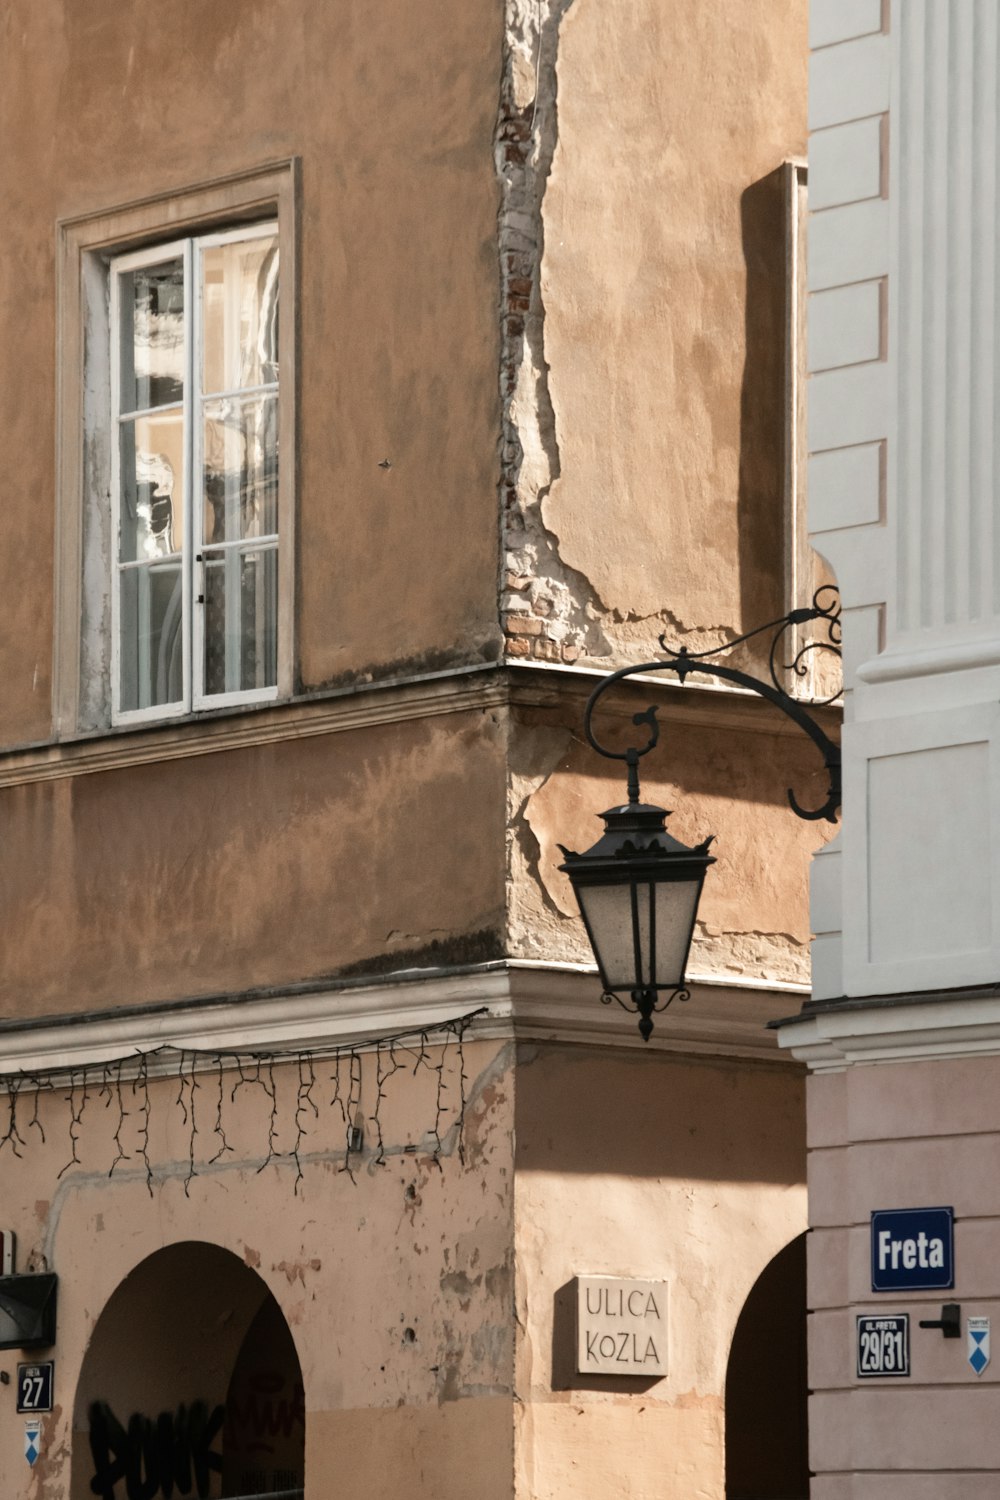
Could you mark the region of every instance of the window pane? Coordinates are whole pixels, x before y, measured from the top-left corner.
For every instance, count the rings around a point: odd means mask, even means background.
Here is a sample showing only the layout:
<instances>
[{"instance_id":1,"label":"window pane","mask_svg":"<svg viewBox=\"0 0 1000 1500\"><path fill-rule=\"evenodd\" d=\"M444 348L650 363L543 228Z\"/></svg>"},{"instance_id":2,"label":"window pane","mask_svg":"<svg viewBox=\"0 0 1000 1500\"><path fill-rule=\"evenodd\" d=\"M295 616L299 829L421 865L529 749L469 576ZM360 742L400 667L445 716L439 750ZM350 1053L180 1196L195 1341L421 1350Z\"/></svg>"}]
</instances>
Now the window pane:
<instances>
[{"instance_id":1,"label":"window pane","mask_svg":"<svg viewBox=\"0 0 1000 1500\"><path fill-rule=\"evenodd\" d=\"M183 546L184 483L183 414L178 410L151 417L138 418L120 424L120 489L119 560L123 562L159 558L179 552Z\"/></svg>"},{"instance_id":2,"label":"window pane","mask_svg":"<svg viewBox=\"0 0 1000 1500\"><path fill-rule=\"evenodd\" d=\"M204 403L203 449L204 539L206 544L276 535L277 531L278 463L278 403L277 396L233 397Z\"/></svg>"},{"instance_id":3,"label":"window pane","mask_svg":"<svg viewBox=\"0 0 1000 1500\"><path fill-rule=\"evenodd\" d=\"M121 382L120 411L125 412L175 403L183 399L186 356L184 314L184 262L179 258L154 267L146 267L123 273L119 278L121 329Z\"/></svg>"},{"instance_id":4,"label":"window pane","mask_svg":"<svg viewBox=\"0 0 1000 1500\"><path fill-rule=\"evenodd\" d=\"M212 393L273 383L278 380L278 246L276 234L207 248L202 253L203 392Z\"/></svg>"},{"instance_id":5,"label":"window pane","mask_svg":"<svg viewBox=\"0 0 1000 1500\"><path fill-rule=\"evenodd\" d=\"M206 695L273 687L277 681L277 547L262 548L231 548L204 557L205 602L204 607L205 643L204 679Z\"/></svg>"},{"instance_id":6,"label":"window pane","mask_svg":"<svg viewBox=\"0 0 1000 1500\"><path fill-rule=\"evenodd\" d=\"M127 569L120 571L120 676L121 710L126 711L179 702L183 695L182 566L179 560Z\"/></svg>"}]
</instances>

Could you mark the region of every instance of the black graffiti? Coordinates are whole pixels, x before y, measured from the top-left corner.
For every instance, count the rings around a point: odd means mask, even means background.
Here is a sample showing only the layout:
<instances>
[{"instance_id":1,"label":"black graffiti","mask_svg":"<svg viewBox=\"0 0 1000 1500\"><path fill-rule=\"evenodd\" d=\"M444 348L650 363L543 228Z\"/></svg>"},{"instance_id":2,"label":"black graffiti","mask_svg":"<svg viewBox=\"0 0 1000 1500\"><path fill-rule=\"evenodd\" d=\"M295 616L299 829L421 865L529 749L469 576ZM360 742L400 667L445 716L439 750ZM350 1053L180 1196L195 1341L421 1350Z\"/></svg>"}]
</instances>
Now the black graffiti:
<instances>
[{"instance_id":1,"label":"black graffiti","mask_svg":"<svg viewBox=\"0 0 1000 1500\"><path fill-rule=\"evenodd\" d=\"M90 1444L95 1470L89 1487L102 1500L123 1500L116 1487L124 1479L126 1500L154 1500L158 1495L171 1500L174 1494L206 1500L210 1493L212 1472L222 1472L222 1457L210 1446L223 1427L226 1409L220 1404L210 1414L205 1403L197 1400L188 1407L182 1404L175 1413L163 1412L154 1420L135 1413L124 1428L105 1402L94 1402L90 1408Z\"/></svg>"},{"instance_id":2,"label":"black graffiti","mask_svg":"<svg viewBox=\"0 0 1000 1500\"><path fill-rule=\"evenodd\" d=\"M248 1380L243 1390L243 1400L231 1387L226 1410L225 1441L237 1447L274 1453L274 1444L266 1439L290 1438L294 1429L304 1428L305 1418L304 1388L301 1382L289 1383L290 1397L278 1394L286 1390L286 1379L282 1373L271 1371L257 1371Z\"/></svg>"}]
</instances>

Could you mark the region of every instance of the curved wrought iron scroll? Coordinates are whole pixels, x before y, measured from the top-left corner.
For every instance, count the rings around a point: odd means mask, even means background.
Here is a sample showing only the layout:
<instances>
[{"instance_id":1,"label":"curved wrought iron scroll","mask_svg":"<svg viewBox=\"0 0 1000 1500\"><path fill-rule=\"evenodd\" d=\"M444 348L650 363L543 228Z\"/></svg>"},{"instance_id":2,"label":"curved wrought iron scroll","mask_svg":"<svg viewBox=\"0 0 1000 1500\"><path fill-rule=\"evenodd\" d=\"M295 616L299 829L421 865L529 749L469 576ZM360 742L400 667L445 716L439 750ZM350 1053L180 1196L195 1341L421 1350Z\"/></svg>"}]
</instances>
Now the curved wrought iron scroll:
<instances>
[{"instance_id":1,"label":"curved wrought iron scroll","mask_svg":"<svg viewBox=\"0 0 1000 1500\"><path fill-rule=\"evenodd\" d=\"M633 716L634 725L648 724L651 733L645 746L616 751L600 743L592 730L594 708L606 692L623 679L654 672L673 672L683 682L690 673L697 671L748 689L775 705L807 734L821 752L829 780L826 801L816 809L803 808L790 788L787 793L790 807L801 819L835 821L841 805L841 748L830 739L802 702L792 698L782 685L783 673L804 677L813 652L841 657L841 629L839 592L831 585L825 585L814 594L811 606L797 609L711 650L693 653L683 646L665 658L619 669L602 680L588 699L583 722L588 742L600 755L627 763L629 802L639 802L638 761L656 746L660 735L655 706ZM768 655L769 682L712 659L768 631L773 633ZM810 641L793 652L790 660L782 660L788 651L787 633L796 627L815 621L826 622L825 638ZM840 697L838 693L811 706L825 706ZM662 635L659 642L666 653L672 650Z\"/></svg>"}]
</instances>

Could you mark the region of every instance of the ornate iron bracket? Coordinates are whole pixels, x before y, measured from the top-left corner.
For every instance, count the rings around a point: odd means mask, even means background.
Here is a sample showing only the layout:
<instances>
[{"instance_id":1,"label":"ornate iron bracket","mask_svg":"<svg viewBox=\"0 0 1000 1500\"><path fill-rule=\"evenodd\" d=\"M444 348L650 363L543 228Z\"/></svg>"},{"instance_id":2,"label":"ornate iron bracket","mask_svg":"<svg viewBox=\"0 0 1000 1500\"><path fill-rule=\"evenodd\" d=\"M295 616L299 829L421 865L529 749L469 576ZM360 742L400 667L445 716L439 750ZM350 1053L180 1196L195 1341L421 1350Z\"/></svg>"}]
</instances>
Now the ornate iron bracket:
<instances>
[{"instance_id":1,"label":"ornate iron bracket","mask_svg":"<svg viewBox=\"0 0 1000 1500\"><path fill-rule=\"evenodd\" d=\"M833 742L802 703L791 696L783 685L783 676L789 673L801 678L807 676L809 655L820 651L841 658L841 631L839 591L829 584L816 591L811 606L797 609L711 650L692 654L685 646L673 651L662 635L659 643L668 654L665 658L619 669L605 677L589 697L583 722L588 742L600 755L627 763L629 803L639 803L638 761L656 746L660 735L655 705L633 716L634 725L648 724L651 733L646 745L617 752L598 742L591 725L595 707L606 692L625 679L653 672L673 672L682 683L691 672L701 672L748 689L775 705L812 740L822 754L829 781L827 799L818 809L803 808L790 788L787 793L790 806L800 819L836 821L841 803L841 754L839 745ZM710 660L772 630L768 659L770 683L727 665ZM826 638L807 642L785 661L783 643L787 631L815 620L826 623ZM840 696L839 692L810 706L822 706L833 703Z\"/></svg>"},{"instance_id":2,"label":"ornate iron bracket","mask_svg":"<svg viewBox=\"0 0 1000 1500\"><path fill-rule=\"evenodd\" d=\"M664 1012L675 1000L686 1003L690 998L690 992L685 985L666 994L665 998L659 997L656 990L646 989L633 991L631 1004L624 1001L612 991L606 991L601 996L601 1002L605 1005L616 1003L628 1013L640 1015L638 1027L644 1041L648 1041L654 1027L652 1016Z\"/></svg>"}]
</instances>

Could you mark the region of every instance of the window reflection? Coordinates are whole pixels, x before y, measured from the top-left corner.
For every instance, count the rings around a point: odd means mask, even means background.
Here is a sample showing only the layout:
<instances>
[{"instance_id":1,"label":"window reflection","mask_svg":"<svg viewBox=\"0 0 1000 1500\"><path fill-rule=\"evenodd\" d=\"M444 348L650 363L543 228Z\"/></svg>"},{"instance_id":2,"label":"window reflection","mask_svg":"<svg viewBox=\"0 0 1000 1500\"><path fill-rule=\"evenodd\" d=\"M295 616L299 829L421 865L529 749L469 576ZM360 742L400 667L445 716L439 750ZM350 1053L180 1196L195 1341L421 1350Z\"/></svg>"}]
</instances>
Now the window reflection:
<instances>
[{"instance_id":1,"label":"window reflection","mask_svg":"<svg viewBox=\"0 0 1000 1500\"><path fill-rule=\"evenodd\" d=\"M121 586L120 686L122 707L129 710L142 709L177 702L183 695L183 637L181 564L179 560L163 564L146 564L123 571Z\"/></svg>"},{"instance_id":2,"label":"window reflection","mask_svg":"<svg viewBox=\"0 0 1000 1500\"><path fill-rule=\"evenodd\" d=\"M278 379L278 319L279 261L276 235L247 241L207 247L202 254L203 375L202 388L206 395L276 383Z\"/></svg>"},{"instance_id":3,"label":"window reflection","mask_svg":"<svg viewBox=\"0 0 1000 1500\"><path fill-rule=\"evenodd\" d=\"M207 693L245 691L275 686L277 679L277 548L273 545L260 549L233 548L205 556L205 644L204 673Z\"/></svg>"},{"instance_id":4,"label":"window reflection","mask_svg":"<svg viewBox=\"0 0 1000 1500\"><path fill-rule=\"evenodd\" d=\"M179 258L160 266L137 269L123 274L121 280L121 311L123 330L121 358L121 411L129 412L175 403L183 399L186 353L183 261Z\"/></svg>"},{"instance_id":5,"label":"window reflection","mask_svg":"<svg viewBox=\"0 0 1000 1500\"><path fill-rule=\"evenodd\" d=\"M179 552L183 545L184 499L184 436L182 411L177 410L124 422L121 432L121 475L120 560L126 562L165 557Z\"/></svg>"},{"instance_id":6,"label":"window reflection","mask_svg":"<svg viewBox=\"0 0 1000 1500\"><path fill-rule=\"evenodd\" d=\"M204 540L206 544L274 535L277 530L278 463L277 396L222 399L206 403L203 442Z\"/></svg>"}]
</instances>

